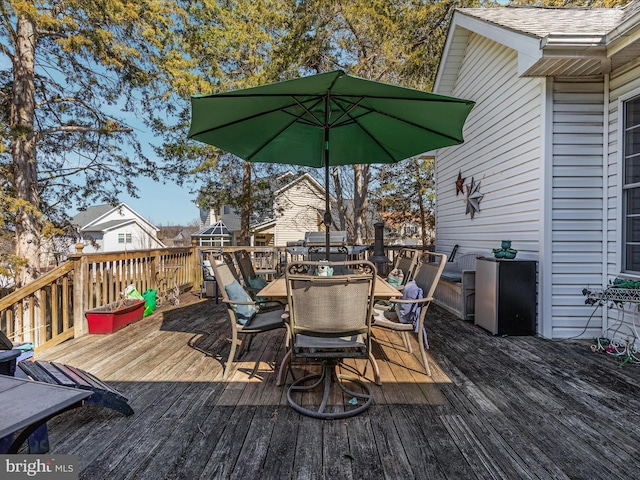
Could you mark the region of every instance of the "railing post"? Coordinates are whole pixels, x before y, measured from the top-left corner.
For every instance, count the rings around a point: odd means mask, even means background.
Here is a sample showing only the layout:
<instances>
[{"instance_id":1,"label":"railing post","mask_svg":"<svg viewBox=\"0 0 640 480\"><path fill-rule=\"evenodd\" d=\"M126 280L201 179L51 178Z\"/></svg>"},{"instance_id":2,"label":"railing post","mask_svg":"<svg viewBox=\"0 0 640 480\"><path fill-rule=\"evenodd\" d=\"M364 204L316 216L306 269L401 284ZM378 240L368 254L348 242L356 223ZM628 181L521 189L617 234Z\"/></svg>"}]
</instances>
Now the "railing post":
<instances>
[{"instance_id":1,"label":"railing post","mask_svg":"<svg viewBox=\"0 0 640 480\"><path fill-rule=\"evenodd\" d=\"M202 274L202 269L200 265L200 258L197 244L195 239L192 239L191 244L191 280L193 285L191 290L195 290L197 286L201 284Z\"/></svg>"},{"instance_id":2,"label":"railing post","mask_svg":"<svg viewBox=\"0 0 640 480\"><path fill-rule=\"evenodd\" d=\"M76 246L76 253L68 256L74 262L73 285L73 313L74 337L79 337L89 332L84 313L86 309L85 300L87 297L86 287L87 283L87 259L81 254L85 244L79 243Z\"/></svg>"}]
</instances>

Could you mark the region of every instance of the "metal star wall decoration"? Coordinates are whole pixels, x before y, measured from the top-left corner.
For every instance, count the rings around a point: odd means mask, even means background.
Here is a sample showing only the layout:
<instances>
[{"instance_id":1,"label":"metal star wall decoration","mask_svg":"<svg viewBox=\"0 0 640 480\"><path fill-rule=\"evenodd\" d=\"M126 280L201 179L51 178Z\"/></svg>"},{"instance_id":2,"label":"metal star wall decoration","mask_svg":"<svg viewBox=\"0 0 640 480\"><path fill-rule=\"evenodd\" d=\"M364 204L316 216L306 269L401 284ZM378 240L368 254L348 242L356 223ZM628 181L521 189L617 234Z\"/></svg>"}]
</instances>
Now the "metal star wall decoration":
<instances>
[{"instance_id":1,"label":"metal star wall decoration","mask_svg":"<svg viewBox=\"0 0 640 480\"><path fill-rule=\"evenodd\" d=\"M461 176L461 171L460 169L458 177L455 183L456 187L456 197L460 193L464 194L464 182L466 179Z\"/></svg>"},{"instance_id":2,"label":"metal star wall decoration","mask_svg":"<svg viewBox=\"0 0 640 480\"><path fill-rule=\"evenodd\" d=\"M472 219L473 219L476 212L480 212L480 202L483 198L484 195L480 192L480 181L476 184L473 176L471 182L471 183L466 185L467 192L466 201L466 210L465 214L470 214Z\"/></svg>"}]
</instances>

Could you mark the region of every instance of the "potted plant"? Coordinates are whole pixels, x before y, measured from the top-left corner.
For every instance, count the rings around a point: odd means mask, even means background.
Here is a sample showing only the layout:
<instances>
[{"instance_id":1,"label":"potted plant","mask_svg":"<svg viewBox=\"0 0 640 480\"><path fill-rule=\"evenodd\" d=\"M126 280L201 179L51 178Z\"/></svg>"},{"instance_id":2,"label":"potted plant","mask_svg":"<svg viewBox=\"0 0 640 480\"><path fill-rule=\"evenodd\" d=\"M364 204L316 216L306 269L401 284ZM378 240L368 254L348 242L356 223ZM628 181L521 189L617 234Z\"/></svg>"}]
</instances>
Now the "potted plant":
<instances>
[{"instance_id":1,"label":"potted plant","mask_svg":"<svg viewBox=\"0 0 640 480\"><path fill-rule=\"evenodd\" d=\"M101 334L114 332L127 325L142 319L144 315L145 299L122 299L122 300L86 311L84 316L87 318L89 333Z\"/></svg>"}]
</instances>

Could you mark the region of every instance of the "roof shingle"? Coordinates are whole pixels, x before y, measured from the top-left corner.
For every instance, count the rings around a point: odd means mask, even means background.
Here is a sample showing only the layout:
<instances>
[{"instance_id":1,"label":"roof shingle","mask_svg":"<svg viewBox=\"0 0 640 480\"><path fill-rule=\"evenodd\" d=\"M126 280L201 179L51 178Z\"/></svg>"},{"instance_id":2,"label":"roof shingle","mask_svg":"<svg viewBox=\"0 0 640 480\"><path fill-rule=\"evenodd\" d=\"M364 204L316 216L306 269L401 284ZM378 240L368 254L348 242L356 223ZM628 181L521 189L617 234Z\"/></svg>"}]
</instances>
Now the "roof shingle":
<instances>
[{"instance_id":1,"label":"roof shingle","mask_svg":"<svg viewBox=\"0 0 640 480\"><path fill-rule=\"evenodd\" d=\"M460 8L460 12L498 26L539 38L543 38L552 33L566 33L599 35L604 36L612 30L628 16L638 10L640 2L633 2L623 8L587 8L573 7L569 8L555 7L509 6L498 8Z\"/></svg>"}]
</instances>

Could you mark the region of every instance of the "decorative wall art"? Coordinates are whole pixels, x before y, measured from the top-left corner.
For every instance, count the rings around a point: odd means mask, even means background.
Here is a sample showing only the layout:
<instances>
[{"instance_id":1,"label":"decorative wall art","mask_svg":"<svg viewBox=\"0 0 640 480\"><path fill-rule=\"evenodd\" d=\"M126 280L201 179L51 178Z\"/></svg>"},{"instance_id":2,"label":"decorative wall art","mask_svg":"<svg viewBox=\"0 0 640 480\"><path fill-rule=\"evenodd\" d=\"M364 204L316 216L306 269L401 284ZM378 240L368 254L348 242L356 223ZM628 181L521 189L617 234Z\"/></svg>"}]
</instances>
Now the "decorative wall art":
<instances>
[{"instance_id":1,"label":"decorative wall art","mask_svg":"<svg viewBox=\"0 0 640 480\"><path fill-rule=\"evenodd\" d=\"M456 197L460 193L464 194L464 181L467 179L463 177L462 178L461 171L460 169L458 177L455 183L456 189Z\"/></svg>"},{"instance_id":2,"label":"decorative wall art","mask_svg":"<svg viewBox=\"0 0 640 480\"><path fill-rule=\"evenodd\" d=\"M471 218L473 219L476 212L480 212L480 202L484 196L480 191L480 181L476 183L473 176L471 182L471 183L466 185L466 210L465 214L470 214Z\"/></svg>"}]
</instances>

